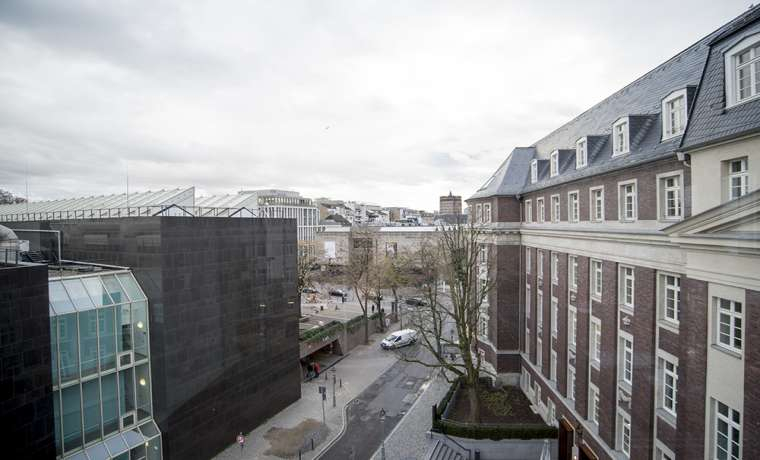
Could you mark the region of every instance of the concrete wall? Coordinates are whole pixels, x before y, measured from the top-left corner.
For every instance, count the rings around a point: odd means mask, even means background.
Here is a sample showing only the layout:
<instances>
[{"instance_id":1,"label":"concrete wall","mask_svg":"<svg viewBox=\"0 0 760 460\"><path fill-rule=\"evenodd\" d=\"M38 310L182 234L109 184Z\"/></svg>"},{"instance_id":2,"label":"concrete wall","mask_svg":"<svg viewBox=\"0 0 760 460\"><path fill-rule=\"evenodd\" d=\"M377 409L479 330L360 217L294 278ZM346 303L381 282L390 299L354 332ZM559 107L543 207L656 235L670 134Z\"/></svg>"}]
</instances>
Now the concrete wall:
<instances>
[{"instance_id":1,"label":"concrete wall","mask_svg":"<svg viewBox=\"0 0 760 460\"><path fill-rule=\"evenodd\" d=\"M154 416L162 432L165 460L207 459L228 446L239 431L249 431L300 397L300 374L298 362L298 304L295 283L296 251L296 225L293 219L246 219L159 217L51 222L48 227L64 232L64 257L131 267L149 299Z\"/></svg>"},{"instance_id":2,"label":"concrete wall","mask_svg":"<svg viewBox=\"0 0 760 460\"><path fill-rule=\"evenodd\" d=\"M693 213L696 214L716 206L727 200L727 185L723 161L743 157L748 157L749 186L750 191L756 190L760 181L760 135L750 138L691 152L691 168L692 182L699 185L699 192L692 197L692 205Z\"/></svg>"},{"instance_id":3,"label":"concrete wall","mask_svg":"<svg viewBox=\"0 0 760 460\"><path fill-rule=\"evenodd\" d=\"M3 458L55 458L51 364L51 345L48 299L48 271L45 265L0 266L0 419L3 427L0 431L0 444Z\"/></svg>"}]
</instances>

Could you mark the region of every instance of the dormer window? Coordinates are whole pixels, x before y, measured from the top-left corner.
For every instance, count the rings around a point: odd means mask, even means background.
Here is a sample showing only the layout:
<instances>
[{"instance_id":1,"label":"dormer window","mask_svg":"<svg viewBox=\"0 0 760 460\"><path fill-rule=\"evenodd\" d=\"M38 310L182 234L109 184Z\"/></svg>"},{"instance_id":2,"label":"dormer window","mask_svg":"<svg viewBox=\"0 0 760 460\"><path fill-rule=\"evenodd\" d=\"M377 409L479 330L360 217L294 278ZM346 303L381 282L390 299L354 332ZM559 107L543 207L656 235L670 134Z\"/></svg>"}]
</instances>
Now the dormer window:
<instances>
[{"instance_id":1,"label":"dormer window","mask_svg":"<svg viewBox=\"0 0 760 460\"><path fill-rule=\"evenodd\" d=\"M577 141L576 146L576 170L587 166L588 160L587 155L587 139L585 137Z\"/></svg>"},{"instance_id":2,"label":"dormer window","mask_svg":"<svg viewBox=\"0 0 760 460\"><path fill-rule=\"evenodd\" d=\"M683 134L687 123L686 88L672 93L662 101L662 140L664 140Z\"/></svg>"},{"instance_id":3,"label":"dormer window","mask_svg":"<svg viewBox=\"0 0 760 460\"><path fill-rule=\"evenodd\" d=\"M536 161L535 159L531 161L531 183L536 183L537 181L537 159Z\"/></svg>"},{"instance_id":4,"label":"dormer window","mask_svg":"<svg viewBox=\"0 0 760 460\"><path fill-rule=\"evenodd\" d=\"M559 162L558 151L556 150L551 153L550 158L550 177L554 177L558 175L559 171Z\"/></svg>"},{"instance_id":5,"label":"dormer window","mask_svg":"<svg viewBox=\"0 0 760 460\"><path fill-rule=\"evenodd\" d=\"M725 66L726 72L725 79L726 83L727 107L738 104L760 97L760 33L745 38L725 53Z\"/></svg>"},{"instance_id":6,"label":"dormer window","mask_svg":"<svg viewBox=\"0 0 760 460\"><path fill-rule=\"evenodd\" d=\"M613 125L613 156L624 154L629 152L630 148L629 143L629 126L628 117L622 118Z\"/></svg>"}]
</instances>

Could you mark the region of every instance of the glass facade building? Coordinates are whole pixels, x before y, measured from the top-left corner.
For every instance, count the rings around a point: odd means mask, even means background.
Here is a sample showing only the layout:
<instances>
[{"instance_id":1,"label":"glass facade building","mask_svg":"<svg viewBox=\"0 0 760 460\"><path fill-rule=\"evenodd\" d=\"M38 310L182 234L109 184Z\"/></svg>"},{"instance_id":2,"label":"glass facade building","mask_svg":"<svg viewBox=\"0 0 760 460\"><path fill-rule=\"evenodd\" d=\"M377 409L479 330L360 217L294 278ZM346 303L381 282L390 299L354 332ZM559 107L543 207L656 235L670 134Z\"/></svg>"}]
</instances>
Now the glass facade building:
<instances>
[{"instance_id":1,"label":"glass facade building","mask_svg":"<svg viewBox=\"0 0 760 460\"><path fill-rule=\"evenodd\" d=\"M162 458L161 435L152 417L152 409L148 309L147 297L129 270L119 269L49 278L49 296L56 458L82 460L154 460Z\"/></svg>"}]
</instances>

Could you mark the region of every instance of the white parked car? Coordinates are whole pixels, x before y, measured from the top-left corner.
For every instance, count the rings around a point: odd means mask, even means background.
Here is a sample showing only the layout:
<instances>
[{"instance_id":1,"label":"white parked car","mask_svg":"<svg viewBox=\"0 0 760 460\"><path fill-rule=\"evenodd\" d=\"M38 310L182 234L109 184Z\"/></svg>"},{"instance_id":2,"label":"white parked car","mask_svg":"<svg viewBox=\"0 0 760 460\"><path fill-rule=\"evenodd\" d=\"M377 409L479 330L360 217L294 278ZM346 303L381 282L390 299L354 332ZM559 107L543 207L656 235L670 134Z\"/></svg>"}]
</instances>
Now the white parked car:
<instances>
[{"instance_id":1,"label":"white parked car","mask_svg":"<svg viewBox=\"0 0 760 460\"><path fill-rule=\"evenodd\" d=\"M381 342L381 347L384 349L394 349L413 344L417 341L417 331L410 329L402 329L404 330L397 331L391 334Z\"/></svg>"}]
</instances>

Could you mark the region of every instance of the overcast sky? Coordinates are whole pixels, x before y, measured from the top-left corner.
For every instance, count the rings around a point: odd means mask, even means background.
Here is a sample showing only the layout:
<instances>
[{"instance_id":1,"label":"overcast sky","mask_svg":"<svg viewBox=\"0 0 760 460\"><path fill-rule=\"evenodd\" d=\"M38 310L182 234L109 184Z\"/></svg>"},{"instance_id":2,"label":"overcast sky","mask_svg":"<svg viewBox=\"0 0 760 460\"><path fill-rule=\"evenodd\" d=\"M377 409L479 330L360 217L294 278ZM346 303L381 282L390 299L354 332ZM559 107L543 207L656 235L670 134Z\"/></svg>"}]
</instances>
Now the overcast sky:
<instances>
[{"instance_id":1,"label":"overcast sky","mask_svg":"<svg viewBox=\"0 0 760 460\"><path fill-rule=\"evenodd\" d=\"M515 145L528 145L747 9L749 0L649 1L373 1L162 1L128 2L1 0L0 5L0 187L24 196L27 173L31 200L124 192L128 170L131 191L195 185L201 194L230 193L249 188L290 188L310 197L324 196L433 210L438 207L438 196L449 191L468 197L486 180Z\"/></svg>"}]
</instances>

